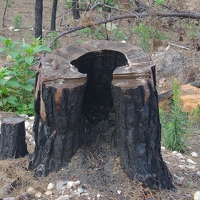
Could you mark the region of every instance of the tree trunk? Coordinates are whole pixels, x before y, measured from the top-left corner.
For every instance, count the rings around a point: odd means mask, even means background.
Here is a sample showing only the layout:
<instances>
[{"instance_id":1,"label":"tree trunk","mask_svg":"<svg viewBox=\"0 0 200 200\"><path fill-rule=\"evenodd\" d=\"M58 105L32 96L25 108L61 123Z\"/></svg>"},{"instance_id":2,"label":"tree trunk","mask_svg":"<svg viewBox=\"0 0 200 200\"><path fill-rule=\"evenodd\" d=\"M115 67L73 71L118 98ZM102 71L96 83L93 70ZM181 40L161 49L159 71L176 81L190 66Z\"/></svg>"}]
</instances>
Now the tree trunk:
<instances>
[{"instance_id":1,"label":"tree trunk","mask_svg":"<svg viewBox=\"0 0 200 200\"><path fill-rule=\"evenodd\" d=\"M25 141L25 128L24 119L18 118L4 118L2 121L0 139L0 158L5 159L10 158L14 158L23 157L28 154L27 147L27 145Z\"/></svg>"},{"instance_id":2,"label":"tree trunk","mask_svg":"<svg viewBox=\"0 0 200 200\"><path fill-rule=\"evenodd\" d=\"M43 0L36 0L35 5L35 38L40 38L38 37L42 38L42 26L43 10Z\"/></svg>"},{"instance_id":3,"label":"tree trunk","mask_svg":"<svg viewBox=\"0 0 200 200\"><path fill-rule=\"evenodd\" d=\"M73 18L75 19L79 19L80 18L79 7L78 0L72 0L72 10Z\"/></svg>"},{"instance_id":4,"label":"tree trunk","mask_svg":"<svg viewBox=\"0 0 200 200\"><path fill-rule=\"evenodd\" d=\"M37 168L36 175L46 175L51 171L56 171L67 165L71 158L82 145L90 146L98 137L103 135L106 129L111 129L110 145L116 148L121 161L121 165L131 180L137 180L142 182L151 188L173 188L170 174L162 158L160 151L161 132L158 111L158 97L156 89L155 71L155 67L149 56L136 47L130 45L117 42L100 41L89 41L81 46L75 45L71 45L63 49L59 49L48 57L45 57L42 62L42 67L37 76L35 108L36 113L34 127L36 147L30 162L30 169ZM101 125L108 123L107 127ZM56 62L57 68L53 67Z\"/></svg>"},{"instance_id":5,"label":"tree trunk","mask_svg":"<svg viewBox=\"0 0 200 200\"><path fill-rule=\"evenodd\" d=\"M3 18L2 27L5 28L5 18L8 5L8 0L6 0L6 3L3 15Z\"/></svg>"},{"instance_id":6,"label":"tree trunk","mask_svg":"<svg viewBox=\"0 0 200 200\"><path fill-rule=\"evenodd\" d=\"M56 19L57 5L57 0L53 0L52 12L51 17L51 31L55 31L56 29Z\"/></svg>"}]
</instances>

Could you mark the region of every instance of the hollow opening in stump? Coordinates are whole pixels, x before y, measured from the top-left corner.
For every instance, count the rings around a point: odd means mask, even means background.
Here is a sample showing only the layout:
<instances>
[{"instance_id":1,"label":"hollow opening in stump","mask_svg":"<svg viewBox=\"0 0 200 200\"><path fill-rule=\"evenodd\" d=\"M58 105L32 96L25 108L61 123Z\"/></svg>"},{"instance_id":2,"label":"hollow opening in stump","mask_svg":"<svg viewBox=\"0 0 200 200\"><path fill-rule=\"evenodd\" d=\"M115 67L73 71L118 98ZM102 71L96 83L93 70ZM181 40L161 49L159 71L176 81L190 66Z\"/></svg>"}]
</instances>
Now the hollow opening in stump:
<instances>
[{"instance_id":1,"label":"hollow opening in stump","mask_svg":"<svg viewBox=\"0 0 200 200\"><path fill-rule=\"evenodd\" d=\"M113 100L111 92L111 84L113 77L113 73L116 68L121 66L125 66L128 62L124 54L120 52L116 51L108 50L101 50L103 51L91 52L87 53L77 59L72 61L71 64L77 68L79 72L87 74L87 84L86 86L82 104L82 114L86 117L88 121L94 125L103 120L108 120L110 112L113 108Z\"/></svg>"}]
</instances>

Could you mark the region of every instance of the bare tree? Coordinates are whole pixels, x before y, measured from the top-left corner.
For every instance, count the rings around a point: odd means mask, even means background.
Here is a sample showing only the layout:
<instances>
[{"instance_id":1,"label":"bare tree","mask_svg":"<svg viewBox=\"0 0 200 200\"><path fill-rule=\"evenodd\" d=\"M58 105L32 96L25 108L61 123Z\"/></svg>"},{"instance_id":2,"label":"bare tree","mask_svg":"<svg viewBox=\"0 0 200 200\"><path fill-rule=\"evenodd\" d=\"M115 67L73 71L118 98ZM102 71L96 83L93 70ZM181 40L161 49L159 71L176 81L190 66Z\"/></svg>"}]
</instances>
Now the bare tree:
<instances>
[{"instance_id":1,"label":"bare tree","mask_svg":"<svg viewBox=\"0 0 200 200\"><path fill-rule=\"evenodd\" d=\"M43 0L36 0L35 5L35 36L36 38L40 37L41 39L42 35L42 26L43 10Z\"/></svg>"},{"instance_id":2,"label":"bare tree","mask_svg":"<svg viewBox=\"0 0 200 200\"><path fill-rule=\"evenodd\" d=\"M55 31L56 29L56 19L57 5L58 1L56 0L54 0L53 3L52 9L51 20L51 31Z\"/></svg>"},{"instance_id":3,"label":"bare tree","mask_svg":"<svg viewBox=\"0 0 200 200\"><path fill-rule=\"evenodd\" d=\"M78 0L73 0L72 3L72 8L73 18L75 19L79 19L80 18L79 7Z\"/></svg>"},{"instance_id":4,"label":"bare tree","mask_svg":"<svg viewBox=\"0 0 200 200\"><path fill-rule=\"evenodd\" d=\"M5 23L5 17L8 5L8 0L6 0L6 3L3 16L3 24L2 22L3 29L5 26L4 21Z\"/></svg>"}]
</instances>

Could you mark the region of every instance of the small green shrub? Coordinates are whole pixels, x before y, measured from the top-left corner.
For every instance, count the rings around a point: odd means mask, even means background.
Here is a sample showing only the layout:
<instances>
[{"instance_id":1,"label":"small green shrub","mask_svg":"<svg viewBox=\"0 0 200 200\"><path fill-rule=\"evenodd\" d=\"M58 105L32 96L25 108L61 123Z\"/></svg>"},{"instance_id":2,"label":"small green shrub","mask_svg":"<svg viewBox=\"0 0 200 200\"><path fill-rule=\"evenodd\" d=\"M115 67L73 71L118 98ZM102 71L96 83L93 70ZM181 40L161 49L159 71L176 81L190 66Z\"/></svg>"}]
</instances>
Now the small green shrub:
<instances>
[{"instance_id":1,"label":"small green shrub","mask_svg":"<svg viewBox=\"0 0 200 200\"><path fill-rule=\"evenodd\" d=\"M105 24L107 25L101 25L97 27L94 29L88 28L90 27L80 30L76 32L81 35L86 35L88 37L90 36L95 39L102 40L127 40L128 38L125 33L125 29L122 27L118 27L114 24L110 23Z\"/></svg>"},{"instance_id":2,"label":"small green shrub","mask_svg":"<svg viewBox=\"0 0 200 200\"><path fill-rule=\"evenodd\" d=\"M154 4L164 4L165 2L165 0L154 0Z\"/></svg>"},{"instance_id":3,"label":"small green shrub","mask_svg":"<svg viewBox=\"0 0 200 200\"><path fill-rule=\"evenodd\" d=\"M139 34L137 35L141 38L140 40L140 44L141 48L145 51L150 51L149 37L149 33L148 28L144 23L140 23L138 26L134 26L132 29L133 33Z\"/></svg>"},{"instance_id":4,"label":"small green shrub","mask_svg":"<svg viewBox=\"0 0 200 200\"><path fill-rule=\"evenodd\" d=\"M7 2L7 6L9 8L11 8L13 5L13 1L9 0L8 1L8 3L7 0L5 0L3 1Z\"/></svg>"},{"instance_id":5,"label":"small green shrub","mask_svg":"<svg viewBox=\"0 0 200 200\"><path fill-rule=\"evenodd\" d=\"M49 51L50 53L51 49L45 46L41 45L39 39L34 42L35 43L29 44L17 42L14 42L10 39L4 37L0 37L0 41L3 43L4 47L0 49L0 53L4 53L4 54L13 66L11 67L0 68L0 108L4 111L11 111L24 114L33 115L34 111L34 93L35 71L30 68L31 65L35 64L34 57L35 54L44 51Z\"/></svg>"},{"instance_id":6,"label":"small green shrub","mask_svg":"<svg viewBox=\"0 0 200 200\"><path fill-rule=\"evenodd\" d=\"M192 32L188 35L192 38L197 38L198 36L198 34L194 32Z\"/></svg>"},{"instance_id":7,"label":"small green shrub","mask_svg":"<svg viewBox=\"0 0 200 200\"><path fill-rule=\"evenodd\" d=\"M182 152L186 152L186 149L185 144L188 137L189 132L191 129L191 123L189 119L188 118L187 114L182 111L182 106L179 93L179 88L178 84L176 80L174 80L173 85L173 99L171 108L171 112L167 114L163 112L160 112L160 119L162 127L162 135L163 143L167 149L174 150Z\"/></svg>"},{"instance_id":8,"label":"small green shrub","mask_svg":"<svg viewBox=\"0 0 200 200\"><path fill-rule=\"evenodd\" d=\"M20 29L21 27L22 22L22 18L19 14L15 14L14 17L13 24L15 29Z\"/></svg>"},{"instance_id":9,"label":"small green shrub","mask_svg":"<svg viewBox=\"0 0 200 200\"><path fill-rule=\"evenodd\" d=\"M200 113L200 109L198 108L194 109L193 110L189 112L189 117L188 115L190 122L191 120L191 127L197 128L198 130L199 125Z\"/></svg>"},{"instance_id":10,"label":"small green shrub","mask_svg":"<svg viewBox=\"0 0 200 200\"><path fill-rule=\"evenodd\" d=\"M57 31L51 31L48 36L42 38L42 44L45 46L47 46L50 41L58 35ZM53 45L52 48L54 49L59 47L60 45L59 40L56 40Z\"/></svg>"},{"instance_id":11,"label":"small green shrub","mask_svg":"<svg viewBox=\"0 0 200 200\"><path fill-rule=\"evenodd\" d=\"M159 31L155 29L151 26L147 26L145 23L141 22L138 26L133 26L132 28L132 32L136 34L141 38L140 43L141 48L145 51L147 52L150 51L150 39L151 39L155 38L153 39L163 40L169 38L166 34Z\"/></svg>"}]
</instances>

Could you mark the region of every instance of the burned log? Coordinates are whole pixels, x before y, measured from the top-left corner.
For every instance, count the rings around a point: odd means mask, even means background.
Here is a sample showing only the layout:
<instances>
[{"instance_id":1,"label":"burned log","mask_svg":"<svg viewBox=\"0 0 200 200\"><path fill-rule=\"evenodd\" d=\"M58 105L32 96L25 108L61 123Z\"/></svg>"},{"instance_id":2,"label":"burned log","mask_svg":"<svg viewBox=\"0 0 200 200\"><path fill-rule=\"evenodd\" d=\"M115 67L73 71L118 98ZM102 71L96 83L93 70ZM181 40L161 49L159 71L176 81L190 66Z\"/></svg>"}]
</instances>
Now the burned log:
<instances>
[{"instance_id":1,"label":"burned log","mask_svg":"<svg viewBox=\"0 0 200 200\"><path fill-rule=\"evenodd\" d=\"M2 121L0 139L0 158L2 159L13 158L17 158L26 156L28 153L27 149L27 145L25 141L25 128L24 119L20 118L4 118Z\"/></svg>"},{"instance_id":2,"label":"burned log","mask_svg":"<svg viewBox=\"0 0 200 200\"><path fill-rule=\"evenodd\" d=\"M141 181L151 188L173 188L170 174L162 158L160 150L161 131L158 110L158 98L156 87L155 66L148 55L139 48L128 44L123 44L118 42L98 41L88 41L80 46L76 44L59 49L42 60L42 65L37 75L36 85L35 108L36 115L33 130L34 128L36 146L33 154L30 159L30 169L37 168L36 175L46 175L52 171L56 171L67 165L72 157L82 145L90 146L98 136L103 134L101 123L106 121L110 122L112 116L113 120L109 126L114 130L110 140L111 145L116 147L120 162L122 167L130 179Z\"/></svg>"}]
</instances>

